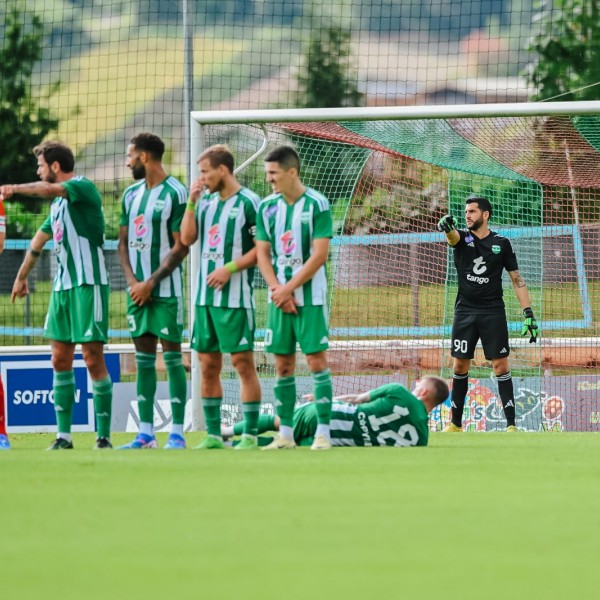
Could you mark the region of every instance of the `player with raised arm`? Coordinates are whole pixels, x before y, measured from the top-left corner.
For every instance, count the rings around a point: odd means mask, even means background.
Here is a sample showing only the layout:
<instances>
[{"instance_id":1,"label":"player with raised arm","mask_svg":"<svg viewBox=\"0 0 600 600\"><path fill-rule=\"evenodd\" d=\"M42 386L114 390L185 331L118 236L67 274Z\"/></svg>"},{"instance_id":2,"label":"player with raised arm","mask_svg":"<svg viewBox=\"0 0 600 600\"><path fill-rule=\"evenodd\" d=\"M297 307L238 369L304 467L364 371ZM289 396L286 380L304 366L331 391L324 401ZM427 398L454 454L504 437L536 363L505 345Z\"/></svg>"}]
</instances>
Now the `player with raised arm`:
<instances>
[{"instance_id":1,"label":"player with raised arm","mask_svg":"<svg viewBox=\"0 0 600 600\"><path fill-rule=\"evenodd\" d=\"M477 342L481 338L485 359L491 360L509 432L517 432L513 386L508 357L510 352L507 320L503 298L502 273L504 269L508 272L518 300L523 310L524 320L521 336L530 335L530 343L535 343L539 334L539 328L533 313L525 281L519 270L516 256L509 240L489 229L488 223L492 215L492 208L489 199L473 196L466 199L465 214L467 230L457 230L453 216L447 214L438 222L438 230L445 233L448 243L452 247L458 278L458 293L456 299L451 344L451 354L453 358L453 383L451 397L451 421L444 431L449 432L462 432L462 417L468 386L468 373Z\"/></svg>"},{"instance_id":2,"label":"player with raised arm","mask_svg":"<svg viewBox=\"0 0 600 600\"><path fill-rule=\"evenodd\" d=\"M329 425L331 417L332 387L327 358L328 340L327 282L326 265L332 231L332 220L329 202L322 194L304 185L300 178L300 159L293 147L281 146L270 152L265 159L266 177L274 192L261 203L257 220L257 255L258 265L269 289L268 319L265 340L266 351L274 354L277 380L274 390L276 407L281 423L278 436L265 450L295 448L293 416L296 399L295 367L297 342L305 355L314 383L314 392L318 423L312 449L323 450L331 448Z\"/></svg>"},{"instance_id":3,"label":"player with raised arm","mask_svg":"<svg viewBox=\"0 0 600 600\"><path fill-rule=\"evenodd\" d=\"M241 186L234 175L234 158L226 145L215 145L205 150L198 158L199 177L191 186L188 207L182 223L181 238L184 244L191 245L199 239L200 266L191 347L197 351L201 367L201 393L208 435L197 449L224 449L220 428L223 391L221 380L222 353L229 353L241 383L240 392L246 427L241 442L236 448L240 450L251 450L257 447L257 427L261 396L261 389L255 365L253 352L255 327L253 287L256 253L254 242L259 196L247 188Z\"/></svg>"},{"instance_id":4,"label":"player with raised arm","mask_svg":"<svg viewBox=\"0 0 600 600\"><path fill-rule=\"evenodd\" d=\"M0 373L0 450L6 450L10 449L10 442L7 434L6 427L5 404L5 400L4 389L2 379ZM0 254L3 252L5 243L6 233L6 222L4 204L0 199Z\"/></svg>"},{"instance_id":5,"label":"player with raised arm","mask_svg":"<svg viewBox=\"0 0 600 600\"><path fill-rule=\"evenodd\" d=\"M37 158L39 182L0 186L0 200L18 194L33 197L52 199L49 216L34 236L13 285L11 300L25 297L29 292L27 278L37 261L46 242L53 239L58 268L54 281L44 328L44 335L51 340L52 354L54 402L58 429L56 438L49 450L73 449L71 433L73 407L75 400L75 379L73 363L76 344L81 344L83 357L92 380L93 396L98 433L95 449L112 449L110 438L112 396L112 382L106 367L104 356L104 345L107 341L109 286L103 250L105 224L100 194L92 182L74 173L74 157L70 148L58 142L50 141L35 147L33 151Z\"/></svg>"},{"instance_id":6,"label":"player with raised arm","mask_svg":"<svg viewBox=\"0 0 600 600\"><path fill-rule=\"evenodd\" d=\"M172 428L164 449L185 449L184 427L185 407L187 396L187 379L183 364L181 347L184 316L182 262L189 250L180 240L180 228L187 198L187 190L179 180L167 174L162 164L165 145L157 135L145 132L134 136L127 147L127 164L137 182L126 189L123 196L118 248L120 260L128 286L127 317L130 332L136 349L137 381L136 385L140 422L139 432L133 441L118 449L158 448L154 432L154 405L157 383L156 361L158 341L160 340L167 372L172 413Z\"/></svg>"},{"instance_id":7,"label":"player with raised arm","mask_svg":"<svg viewBox=\"0 0 600 600\"><path fill-rule=\"evenodd\" d=\"M362 394L333 397L332 414L330 426L332 446L391 446L402 447L427 445L429 436L428 417L430 411L448 398L449 390L445 381L436 376L426 376L416 382L413 394L401 384L389 383ZM318 406L311 402L294 410L294 437L296 445L305 446L313 443L317 427L317 412ZM259 433L280 430L280 421L279 416L261 415L259 422ZM244 425L242 421L232 426L222 426L222 434L228 438L241 432Z\"/></svg>"}]
</instances>

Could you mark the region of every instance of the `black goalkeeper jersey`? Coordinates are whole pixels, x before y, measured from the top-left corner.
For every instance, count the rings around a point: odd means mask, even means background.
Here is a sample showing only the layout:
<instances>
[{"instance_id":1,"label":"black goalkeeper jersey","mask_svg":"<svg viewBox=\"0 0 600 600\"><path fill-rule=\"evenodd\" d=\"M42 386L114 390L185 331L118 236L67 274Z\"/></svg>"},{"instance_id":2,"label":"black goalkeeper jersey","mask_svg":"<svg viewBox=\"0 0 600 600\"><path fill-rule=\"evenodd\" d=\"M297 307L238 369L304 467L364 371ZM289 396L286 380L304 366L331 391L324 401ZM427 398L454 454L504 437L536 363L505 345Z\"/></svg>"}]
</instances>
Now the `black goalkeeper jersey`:
<instances>
[{"instance_id":1,"label":"black goalkeeper jersey","mask_svg":"<svg viewBox=\"0 0 600 600\"><path fill-rule=\"evenodd\" d=\"M465 308L472 313L488 313L504 309L502 282L502 269L509 271L518 271L518 263L510 241L505 237L491 231L484 239L479 239L469 231L459 230L460 240L453 248L454 254L454 261L457 272L459 289L455 305L457 309Z\"/></svg>"}]
</instances>

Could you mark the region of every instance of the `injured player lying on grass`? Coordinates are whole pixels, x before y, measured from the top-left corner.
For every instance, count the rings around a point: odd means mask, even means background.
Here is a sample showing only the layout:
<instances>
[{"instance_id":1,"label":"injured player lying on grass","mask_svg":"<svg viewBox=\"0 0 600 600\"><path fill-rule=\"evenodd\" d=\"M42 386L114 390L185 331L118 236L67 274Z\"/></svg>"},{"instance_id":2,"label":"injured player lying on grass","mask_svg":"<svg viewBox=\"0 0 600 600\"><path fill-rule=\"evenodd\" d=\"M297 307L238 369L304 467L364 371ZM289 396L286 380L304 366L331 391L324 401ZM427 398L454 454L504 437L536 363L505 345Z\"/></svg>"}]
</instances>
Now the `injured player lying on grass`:
<instances>
[{"instance_id":1,"label":"injured player lying on grass","mask_svg":"<svg viewBox=\"0 0 600 600\"><path fill-rule=\"evenodd\" d=\"M448 398L449 390L445 381L436 376L426 376L416 382L412 393L403 385L396 383L388 383L368 392L334 397L331 424L332 446L426 446L428 442L428 416L431 410ZM316 404L311 396L305 396L310 401L294 410L294 434L295 446L310 446L316 431L317 423ZM260 415L258 434L279 430L279 417L271 415ZM243 421L232 426L222 425L222 434L225 440L242 433L244 425ZM268 437L260 437L261 445L268 444L272 439Z\"/></svg>"}]
</instances>

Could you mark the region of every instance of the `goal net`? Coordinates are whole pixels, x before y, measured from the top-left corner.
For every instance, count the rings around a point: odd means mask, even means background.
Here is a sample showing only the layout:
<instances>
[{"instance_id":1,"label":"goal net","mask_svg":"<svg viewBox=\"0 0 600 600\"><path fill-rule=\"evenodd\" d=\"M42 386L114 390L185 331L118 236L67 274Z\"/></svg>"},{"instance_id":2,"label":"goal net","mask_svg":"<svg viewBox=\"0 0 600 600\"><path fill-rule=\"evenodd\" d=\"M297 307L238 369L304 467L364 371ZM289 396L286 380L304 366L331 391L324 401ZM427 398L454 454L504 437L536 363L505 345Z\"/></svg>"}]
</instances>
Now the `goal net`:
<instances>
[{"instance_id":1,"label":"goal net","mask_svg":"<svg viewBox=\"0 0 600 600\"><path fill-rule=\"evenodd\" d=\"M210 112L193 113L191 170L201 149L215 143L228 143L240 165L238 179L264 197L271 192L265 181L263 159L266 151L283 144L294 146L301 156L303 182L326 195L332 204L334 230L329 263L331 348L329 356L336 394L363 391L392 380L410 386L423 374L440 374L450 380L452 372L449 342L457 286L455 270L444 236L435 230L439 218L450 212L464 228L464 201L472 193L490 198L494 212L490 227L511 240L530 293L532 306L543 332L540 344L532 345L519 336L523 316L509 278L505 275L505 298L511 338L511 370L514 380L518 427L528 430L598 430L600 418L598 363L600 356L596 308L599 304L600 130L600 102L546 104L344 109ZM490 364L478 348L472 367L464 420L467 430L503 430L505 423ZM256 287L258 342L257 356L267 409L271 400L274 375L271 358L262 352L267 294L262 280ZM226 375L225 400L233 419L238 413L236 376L229 365ZM431 429L440 430L450 417L447 403L432 414ZM298 395L312 390L305 364L298 374Z\"/></svg>"}]
</instances>

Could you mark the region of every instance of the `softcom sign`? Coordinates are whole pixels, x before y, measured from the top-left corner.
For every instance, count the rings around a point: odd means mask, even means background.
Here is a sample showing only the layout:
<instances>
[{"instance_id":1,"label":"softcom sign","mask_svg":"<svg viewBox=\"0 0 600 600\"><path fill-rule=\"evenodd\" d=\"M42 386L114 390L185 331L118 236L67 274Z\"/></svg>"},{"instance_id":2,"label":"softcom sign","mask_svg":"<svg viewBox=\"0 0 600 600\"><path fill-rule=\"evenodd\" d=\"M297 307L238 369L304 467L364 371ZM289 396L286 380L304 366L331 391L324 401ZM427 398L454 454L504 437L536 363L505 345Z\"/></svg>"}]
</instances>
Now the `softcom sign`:
<instances>
[{"instance_id":1,"label":"softcom sign","mask_svg":"<svg viewBox=\"0 0 600 600\"><path fill-rule=\"evenodd\" d=\"M31 356L16 355L0 357L0 369L5 389L6 415L8 433L31 432L43 432L56 431L56 422L53 399L53 372L50 355L35 355ZM95 431L95 424L92 395L92 383L81 355L77 353L73 364L76 386L76 396L73 411L73 431ZM106 355L107 368L114 382L119 380L119 355Z\"/></svg>"}]
</instances>

